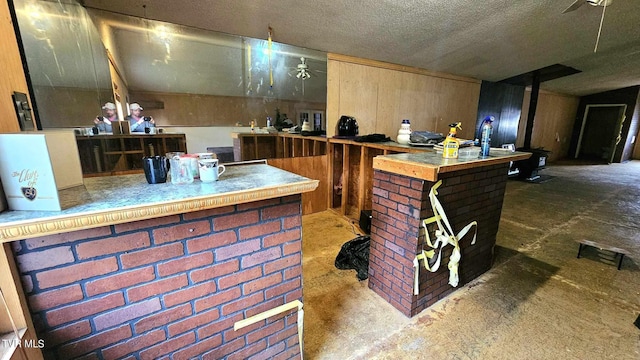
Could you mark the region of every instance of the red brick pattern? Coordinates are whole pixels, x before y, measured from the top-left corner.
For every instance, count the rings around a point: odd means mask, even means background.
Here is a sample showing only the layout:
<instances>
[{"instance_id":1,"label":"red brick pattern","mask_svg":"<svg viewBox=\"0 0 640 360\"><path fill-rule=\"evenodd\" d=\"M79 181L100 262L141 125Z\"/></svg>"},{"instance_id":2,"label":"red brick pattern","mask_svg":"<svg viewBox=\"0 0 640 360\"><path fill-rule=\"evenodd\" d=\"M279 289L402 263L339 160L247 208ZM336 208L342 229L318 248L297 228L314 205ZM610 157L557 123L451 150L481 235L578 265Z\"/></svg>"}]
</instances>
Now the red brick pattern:
<instances>
[{"instance_id":1,"label":"red brick pattern","mask_svg":"<svg viewBox=\"0 0 640 360\"><path fill-rule=\"evenodd\" d=\"M455 290L448 284L449 272L447 266L452 248L445 246L440 269L434 273L426 272L422 263L419 281L420 295L413 296L413 257L423 249L425 237L420 220L433 216L428 194L434 183L409 177L376 170L374 174L369 275L369 287L408 317L415 315ZM462 257L459 267L460 287L488 270L491 265L506 184L508 163L440 174L443 183L438 190L438 197L455 232L474 220L478 221L478 232L475 246L470 244L473 235L466 235L460 242ZM432 238L434 229L429 227Z\"/></svg>"},{"instance_id":2,"label":"red brick pattern","mask_svg":"<svg viewBox=\"0 0 640 360\"><path fill-rule=\"evenodd\" d=\"M12 246L38 336L45 341L44 356L48 359L240 359L300 358L297 338L297 314L293 312L269 319L238 331L233 330L234 322L293 300L302 300L301 241L301 196L293 196L106 227L20 241Z\"/></svg>"}]
</instances>

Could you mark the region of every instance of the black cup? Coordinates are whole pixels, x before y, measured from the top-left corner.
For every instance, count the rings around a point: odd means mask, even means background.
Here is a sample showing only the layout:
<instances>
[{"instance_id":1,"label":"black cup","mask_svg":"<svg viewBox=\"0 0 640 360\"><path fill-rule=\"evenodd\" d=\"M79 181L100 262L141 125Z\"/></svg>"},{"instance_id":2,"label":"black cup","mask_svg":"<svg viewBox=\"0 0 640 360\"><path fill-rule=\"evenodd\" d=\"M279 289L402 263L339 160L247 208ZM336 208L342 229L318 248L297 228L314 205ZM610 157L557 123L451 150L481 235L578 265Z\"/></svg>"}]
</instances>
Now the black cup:
<instances>
[{"instance_id":1,"label":"black cup","mask_svg":"<svg viewBox=\"0 0 640 360\"><path fill-rule=\"evenodd\" d=\"M151 131L150 127L145 127L144 132L147 134L149 134Z\"/></svg>"},{"instance_id":2,"label":"black cup","mask_svg":"<svg viewBox=\"0 0 640 360\"><path fill-rule=\"evenodd\" d=\"M149 184L165 183L167 180L168 166L168 162L164 156L152 156L148 157L143 157L142 161L146 179Z\"/></svg>"}]
</instances>

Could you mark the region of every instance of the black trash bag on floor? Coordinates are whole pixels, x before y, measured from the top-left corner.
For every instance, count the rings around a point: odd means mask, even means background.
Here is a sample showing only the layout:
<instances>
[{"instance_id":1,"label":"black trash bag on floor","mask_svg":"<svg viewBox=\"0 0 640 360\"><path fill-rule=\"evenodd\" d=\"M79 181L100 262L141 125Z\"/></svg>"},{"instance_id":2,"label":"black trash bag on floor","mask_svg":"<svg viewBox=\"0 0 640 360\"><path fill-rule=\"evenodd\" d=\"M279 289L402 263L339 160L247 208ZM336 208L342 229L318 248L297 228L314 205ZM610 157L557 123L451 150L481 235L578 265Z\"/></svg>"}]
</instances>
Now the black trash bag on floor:
<instances>
[{"instance_id":1,"label":"black trash bag on floor","mask_svg":"<svg viewBox=\"0 0 640 360\"><path fill-rule=\"evenodd\" d=\"M362 281L368 278L369 255L370 243L370 236L366 235L364 236L360 236L343 244L340 251L335 260L335 267L342 270L355 269L357 272L357 278Z\"/></svg>"}]
</instances>

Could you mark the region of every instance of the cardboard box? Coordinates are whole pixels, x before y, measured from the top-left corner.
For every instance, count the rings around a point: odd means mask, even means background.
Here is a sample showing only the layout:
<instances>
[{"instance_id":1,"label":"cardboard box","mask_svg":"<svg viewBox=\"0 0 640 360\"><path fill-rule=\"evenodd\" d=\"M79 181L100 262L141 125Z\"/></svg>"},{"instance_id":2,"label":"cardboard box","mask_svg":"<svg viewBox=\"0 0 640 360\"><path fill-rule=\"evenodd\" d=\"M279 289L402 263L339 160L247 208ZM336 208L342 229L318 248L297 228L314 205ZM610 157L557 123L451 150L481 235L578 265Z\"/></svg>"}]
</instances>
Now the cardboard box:
<instances>
[{"instance_id":1,"label":"cardboard box","mask_svg":"<svg viewBox=\"0 0 640 360\"><path fill-rule=\"evenodd\" d=\"M63 194L64 190L83 186L83 180L80 161L75 136L73 130L57 130L53 131L40 131L4 134L0 134L0 176L9 210L34 210L57 211L73 205L69 198L75 194Z\"/></svg>"}]
</instances>

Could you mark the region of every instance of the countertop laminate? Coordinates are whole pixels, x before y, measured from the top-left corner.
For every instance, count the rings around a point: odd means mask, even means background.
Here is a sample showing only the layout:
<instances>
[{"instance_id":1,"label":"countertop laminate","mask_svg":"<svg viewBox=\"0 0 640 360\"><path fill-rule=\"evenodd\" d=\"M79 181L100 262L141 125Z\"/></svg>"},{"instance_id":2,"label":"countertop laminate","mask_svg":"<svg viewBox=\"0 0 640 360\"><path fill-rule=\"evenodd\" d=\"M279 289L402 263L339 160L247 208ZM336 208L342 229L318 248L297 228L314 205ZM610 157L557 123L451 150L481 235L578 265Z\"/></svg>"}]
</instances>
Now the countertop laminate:
<instances>
[{"instance_id":1,"label":"countertop laminate","mask_svg":"<svg viewBox=\"0 0 640 360\"><path fill-rule=\"evenodd\" d=\"M76 204L61 211L7 211L0 213L0 243L46 235L98 227L214 208L297 194L314 190L318 185L318 180L313 180L263 164L228 166L218 182L206 183L196 180L192 184L182 185L175 185L170 182L159 184L148 184L143 174L89 178L84 179L84 186L64 190L65 202Z\"/></svg>"},{"instance_id":2,"label":"countertop laminate","mask_svg":"<svg viewBox=\"0 0 640 360\"><path fill-rule=\"evenodd\" d=\"M487 157L481 158L474 157L470 158L444 159L441 154L432 151L417 153L407 153L378 156L373 159L373 169L380 170L430 181L437 181L439 173L456 171L485 166L526 159L530 157L532 153L524 152L509 152L492 149L492 153Z\"/></svg>"}]
</instances>

